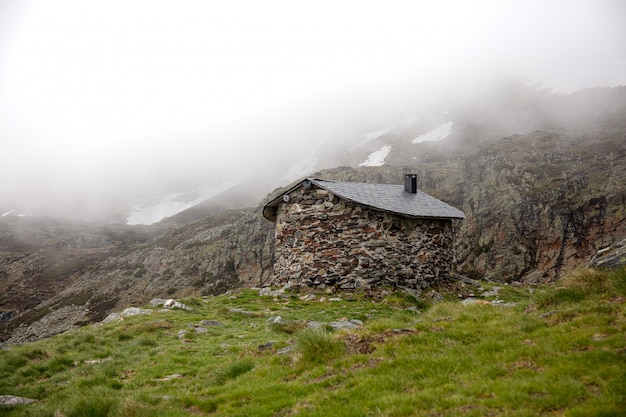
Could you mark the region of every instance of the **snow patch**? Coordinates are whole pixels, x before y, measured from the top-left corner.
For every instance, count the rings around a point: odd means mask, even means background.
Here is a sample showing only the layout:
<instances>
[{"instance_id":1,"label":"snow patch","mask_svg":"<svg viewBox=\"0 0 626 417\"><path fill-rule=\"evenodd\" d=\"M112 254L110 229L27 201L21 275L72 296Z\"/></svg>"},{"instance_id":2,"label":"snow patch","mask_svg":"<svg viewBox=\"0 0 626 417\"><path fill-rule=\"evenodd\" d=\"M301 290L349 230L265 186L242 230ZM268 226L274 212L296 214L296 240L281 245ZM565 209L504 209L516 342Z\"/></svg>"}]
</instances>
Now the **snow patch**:
<instances>
[{"instance_id":1,"label":"snow patch","mask_svg":"<svg viewBox=\"0 0 626 417\"><path fill-rule=\"evenodd\" d=\"M384 163L386 158L390 152L392 148L390 145L383 145L379 150L372 153L368 156L367 160L358 165L360 166L382 166Z\"/></svg>"},{"instance_id":2,"label":"snow patch","mask_svg":"<svg viewBox=\"0 0 626 417\"><path fill-rule=\"evenodd\" d=\"M429 141L438 141L444 139L449 136L452 130L453 122L448 122L442 124L422 135L418 136L410 142L414 144Z\"/></svg>"},{"instance_id":3,"label":"snow patch","mask_svg":"<svg viewBox=\"0 0 626 417\"><path fill-rule=\"evenodd\" d=\"M350 148L350 150L357 148L362 145L370 141L378 138L401 126L407 127L417 120L416 116L413 114L407 114L403 119L396 123L377 130L363 135L363 139L357 144Z\"/></svg>"},{"instance_id":4,"label":"snow patch","mask_svg":"<svg viewBox=\"0 0 626 417\"><path fill-rule=\"evenodd\" d=\"M191 201L187 198L191 192L174 193L167 195L159 202L153 205L148 206L140 205L132 207L131 212L126 221L127 225L137 225L141 224L148 225L156 223L165 218L176 214L192 207L212 197L225 191L235 185L238 181L230 180L216 185L204 187L197 191L197 197Z\"/></svg>"},{"instance_id":5,"label":"snow patch","mask_svg":"<svg viewBox=\"0 0 626 417\"><path fill-rule=\"evenodd\" d=\"M31 217L32 215L33 214L23 213L15 213L15 209L12 209L2 214L0 217L6 217L10 216L15 217Z\"/></svg>"}]
</instances>

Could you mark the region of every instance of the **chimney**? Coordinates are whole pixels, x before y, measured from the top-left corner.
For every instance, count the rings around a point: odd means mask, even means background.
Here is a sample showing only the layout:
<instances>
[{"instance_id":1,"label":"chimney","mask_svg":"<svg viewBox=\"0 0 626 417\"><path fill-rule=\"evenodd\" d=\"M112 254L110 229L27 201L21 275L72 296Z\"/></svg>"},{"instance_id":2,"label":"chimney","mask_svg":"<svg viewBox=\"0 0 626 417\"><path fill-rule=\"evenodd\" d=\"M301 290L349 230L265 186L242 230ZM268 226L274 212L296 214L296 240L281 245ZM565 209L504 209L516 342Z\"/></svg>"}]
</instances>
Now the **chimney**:
<instances>
[{"instance_id":1,"label":"chimney","mask_svg":"<svg viewBox=\"0 0 626 417\"><path fill-rule=\"evenodd\" d=\"M405 174L404 187L405 191L409 193L413 193L413 194L417 193L417 175L415 174Z\"/></svg>"}]
</instances>

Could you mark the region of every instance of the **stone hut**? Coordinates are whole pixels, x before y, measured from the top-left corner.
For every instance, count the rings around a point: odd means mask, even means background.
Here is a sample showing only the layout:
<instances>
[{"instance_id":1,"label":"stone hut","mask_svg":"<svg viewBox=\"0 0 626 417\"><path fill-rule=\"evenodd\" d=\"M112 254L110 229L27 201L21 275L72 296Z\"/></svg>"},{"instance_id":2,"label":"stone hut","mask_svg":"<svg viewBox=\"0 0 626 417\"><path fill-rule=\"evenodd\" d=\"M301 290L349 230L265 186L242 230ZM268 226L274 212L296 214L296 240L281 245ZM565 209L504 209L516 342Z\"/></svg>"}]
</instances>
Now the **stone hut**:
<instances>
[{"instance_id":1,"label":"stone hut","mask_svg":"<svg viewBox=\"0 0 626 417\"><path fill-rule=\"evenodd\" d=\"M343 289L368 288L387 285L419 291L445 279L449 276L453 261L452 244L452 220L465 218L463 212L417 189L416 175L405 175L405 185L396 185L340 182L311 178L307 178L269 202L263 209L263 217L276 223L275 233L276 243L273 284L278 285L289 283L322 289L330 286Z\"/></svg>"}]
</instances>

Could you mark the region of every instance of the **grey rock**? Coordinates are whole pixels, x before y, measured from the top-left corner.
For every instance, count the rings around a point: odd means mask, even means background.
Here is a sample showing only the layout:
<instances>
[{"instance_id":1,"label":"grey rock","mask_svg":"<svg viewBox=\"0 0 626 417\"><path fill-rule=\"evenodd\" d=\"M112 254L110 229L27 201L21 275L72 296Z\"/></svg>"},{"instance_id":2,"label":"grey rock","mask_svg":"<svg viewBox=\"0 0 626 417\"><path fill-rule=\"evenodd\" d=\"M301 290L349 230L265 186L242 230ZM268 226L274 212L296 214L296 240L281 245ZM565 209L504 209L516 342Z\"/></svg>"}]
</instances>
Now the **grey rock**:
<instances>
[{"instance_id":1,"label":"grey rock","mask_svg":"<svg viewBox=\"0 0 626 417\"><path fill-rule=\"evenodd\" d=\"M208 328L199 326L194 328L194 333L199 334L207 334L208 332Z\"/></svg>"},{"instance_id":2,"label":"grey rock","mask_svg":"<svg viewBox=\"0 0 626 417\"><path fill-rule=\"evenodd\" d=\"M333 329L340 330L352 330L362 326L363 322L359 320L353 319L355 320L342 321L338 321L330 322L329 324Z\"/></svg>"},{"instance_id":3,"label":"grey rock","mask_svg":"<svg viewBox=\"0 0 626 417\"><path fill-rule=\"evenodd\" d=\"M270 341L258 346L257 348L260 350L264 350L272 348L276 342Z\"/></svg>"},{"instance_id":4,"label":"grey rock","mask_svg":"<svg viewBox=\"0 0 626 417\"><path fill-rule=\"evenodd\" d=\"M589 266L594 267L615 268L626 265L626 238L613 245L602 249L597 252L590 261Z\"/></svg>"},{"instance_id":5,"label":"grey rock","mask_svg":"<svg viewBox=\"0 0 626 417\"><path fill-rule=\"evenodd\" d=\"M444 298L441 294L434 290L431 291L427 293L427 297L431 299L432 301L439 302L444 300Z\"/></svg>"},{"instance_id":6,"label":"grey rock","mask_svg":"<svg viewBox=\"0 0 626 417\"><path fill-rule=\"evenodd\" d=\"M491 305L505 307L513 307L517 306L517 303L513 302L506 302L502 300L495 300L490 302Z\"/></svg>"},{"instance_id":7,"label":"grey rock","mask_svg":"<svg viewBox=\"0 0 626 417\"><path fill-rule=\"evenodd\" d=\"M283 321L281 316L271 316L267 321L268 323L277 324L282 323Z\"/></svg>"},{"instance_id":8,"label":"grey rock","mask_svg":"<svg viewBox=\"0 0 626 417\"><path fill-rule=\"evenodd\" d=\"M497 286L493 286L491 290L486 291L481 294L481 297L491 297L498 296L502 287Z\"/></svg>"},{"instance_id":9,"label":"grey rock","mask_svg":"<svg viewBox=\"0 0 626 417\"><path fill-rule=\"evenodd\" d=\"M551 310L551 311L541 314L541 318L547 318L554 314L558 312L558 310Z\"/></svg>"},{"instance_id":10,"label":"grey rock","mask_svg":"<svg viewBox=\"0 0 626 417\"><path fill-rule=\"evenodd\" d=\"M28 326L20 327L14 331L11 337L8 341L8 344L18 344L46 338L56 334L65 332L75 328L77 323L81 322L87 317L88 311L86 306L71 305L59 308L52 311L37 321Z\"/></svg>"},{"instance_id":11,"label":"grey rock","mask_svg":"<svg viewBox=\"0 0 626 417\"><path fill-rule=\"evenodd\" d=\"M228 311L232 313L240 314L248 316L256 316L258 313L251 311L246 310L241 308L236 307L228 309L230 310Z\"/></svg>"},{"instance_id":12,"label":"grey rock","mask_svg":"<svg viewBox=\"0 0 626 417\"><path fill-rule=\"evenodd\" d=\"M0 395L0 406L12 406L16 405L29 404L35 402L39 400L22 397L10 395Z\"/></svg>"},{"instance_id":13,"label":"grey rock","mask_svg":"<svg viewBox=\"0 0 626 417\"><path fill-rule=\"evenodd\" d=\"M199 324L202 326L224 326L224 324L218 321L214 320L201 320Z\"/></svg>"},{"instance_id":14,"label":"grey rock","mask_svg":"<svg viewBox=\"0 0 626 417\"><path fill-rule=\"evenodd\" d=\"M191 311L192 309L184 304L174 300L175 299L169 299L165 301L164 306L167 309L172 309L176 308L181 309L188 311Z\"/></svg>"},{"instance_id":15,"label":"grey rock","mask_svg":"<svg viewBox=\"0 0 626 417\"><path fill-rule=\"evenodd\" d=\"M276 352L277 355L282 355L290 353L294 348L293 346L287 346L287 347L280 349L279 348Z\"/></svg>"},{"instance_id":16,"label":"grey rock","mask_svg":"<svg viewBox=\"0 0 626 417\"><path fill-rule=\"evenodd\" d=\"M167 300L165 299L157 298L150 300L150 305L153 307L163 306Z\"/></svg>"}]
</instances>

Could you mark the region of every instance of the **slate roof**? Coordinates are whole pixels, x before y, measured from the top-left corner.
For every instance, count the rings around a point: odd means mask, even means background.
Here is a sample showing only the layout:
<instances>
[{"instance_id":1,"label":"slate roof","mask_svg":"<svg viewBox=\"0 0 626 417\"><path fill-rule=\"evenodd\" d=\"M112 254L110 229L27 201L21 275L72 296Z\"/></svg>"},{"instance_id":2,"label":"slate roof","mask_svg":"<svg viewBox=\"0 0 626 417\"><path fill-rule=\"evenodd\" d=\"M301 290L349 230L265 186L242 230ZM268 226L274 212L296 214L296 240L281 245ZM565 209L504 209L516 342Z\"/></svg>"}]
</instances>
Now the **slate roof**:
<instances>
[{"instance_id":1,"label":"slate roof","mask_svg":"<svg viewBox=\"0 0 626 417\"><path fill-rule=\"evenodd\" d=\"M263 211L264 216L269 220L275 221L271 213L270 207L276 207L283 201L282 196L291 192L302 185L305 181L309 181L318 187L326 190L339 197L380 210L414 218L449 219L465 219L464 213L460 210L419 190L415 193L406 192L403 185L377 184L364 183L342 182L311 178L307 178L273 200L266 205Z\"/></svg>"}]
</instances>

